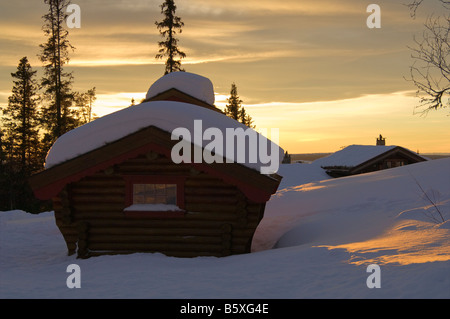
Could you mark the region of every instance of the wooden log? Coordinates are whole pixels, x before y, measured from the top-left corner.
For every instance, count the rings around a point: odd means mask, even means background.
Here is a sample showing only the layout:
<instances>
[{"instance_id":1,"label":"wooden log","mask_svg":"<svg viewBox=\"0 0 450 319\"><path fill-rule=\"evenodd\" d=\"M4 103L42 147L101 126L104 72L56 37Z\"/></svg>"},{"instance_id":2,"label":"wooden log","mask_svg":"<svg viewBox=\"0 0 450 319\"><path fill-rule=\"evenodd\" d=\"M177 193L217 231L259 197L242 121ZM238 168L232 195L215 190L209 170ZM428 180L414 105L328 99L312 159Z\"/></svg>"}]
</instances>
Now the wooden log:
<instances>
[{"instance_id":1,"label":"wooden log","mask_svg":"<svg viewBox=\"0 0 450 319\"><path fill-rule=\"evenodd\" d=\"M75 244L78 240L79 235L77 234L78 235L67 234L63 234L63 236L65 240L66 243L71 243Z\"/></svg>"},{"instance_id":2,"label":"wooden log","mask_svg":"<svg viewBox=\"0 0 450 319\"><path fill-rule=\"evenodd\" d=\"M92 229L109 228L126 228L128 227L133 228L137 227L144 228L170 228L203 229L213 229L220 228L222 222L218 221L206 221L198 220L182 219L184 220L176 219L168 219L164 220L158 219L146 219L142 220L136 219L126 219L122 220L89 220Z\"/></svg>"},{"instance_id":3,"label":"wooden log","mask_svg":"<svg viewBox=\"0 0 450 319\"><path fill-rule=\"evenodd\" d=\"M148 228L172 228L176 227L181 228L195 228L194 224L198 223L200 229L210 229L215 227L223 223L229 223L236 227L240 227L235 219L225 220L219 220L209 219L211 220L192 219L188 221L181 218L179 220L183 220L183 223L179 224L162 224L159 226L154 226L150 224L146 224ZM107 227L122 228L127 228L126 224L123 224L121 219L89 219L89 223L90 223L92 227L101 228ZM143 222L139 225L133 224L128 224L128 227L132 228L139 227L144 227L144 221L160 221L165 222L170 220L160 219L136 219L134 220ZM173 219L174 222L177 219ZM123 220L124 223L127 220Z\"/></svg>"},{"instance_id":4,"label":"wooden log","mask_svg":"<svg viewBox=\"0 0 450 319\"><path fill-rule=\"evenodd\" d=\"M233 244L231 250L233 255L234 254L238 254L249 253L250 251L248 245L238 245Z\"/></svg>"},{"instance_id":5,"label":"wooden log","mask_svg":"<svg viewBox=\"0 0 450 319\"><path fill-rule=\"evenodd\" d=\"M150 235L159 236L219 236L222 234L222 230L219 228L207 228L203 229L191 228L159 228L131 227L126 228L124 227L90 227L90 236L99 235L113 235L117 236L128 235L139 235L146 236Z\"/></svg>"},{"instance_id":6,"label":"wooden log","mask_svg":"<svg viewBox=\"0 0 450 319\"><path fill-rule=\"evenodd\" d=\"M107 194L108 195L120 196L124 196L125 191L125 187L107 187L103 188L93 187L78 187L76 186L71 189L72 196L79 195L83 195L85 194L98 196Z\"/></svg>"},{"instance_id":7,"label":"wooden log","mask_svg":"<svg viewBox=\"0 0 450 319\"><path fill-rule=\"evenodd\" d=\"M108 250L149 251L176 251L197 252L201 251L212 252L219 252L223 249L221 245L207 244L190 244L164 243L90 243L89 248L91 251L102 250Z\"/></svg>"},{"instance_id":8,"label":"wooden log","mask_svg":"<svg viewBox=\"0 0 450 319\"><path fill-rule=\"evenodd\" d=\"M61 211L60 209L61 215L62 223L67 225L72 223L73 219L72 209L71 204L71 197L69 194L70 190L69 186L67 186L63 188L63 189L59 194L59 196L61 200Z\"/></svg>"},{"instance_id":9,"label":"wooden log","mask_svg":"<svg viewBox=\"0 0 450 319\"><path fill-rule=\"evenodd\" d=\"M236 189L232 187L219 187L215 188L199 187L185 187L185 194L188 195L204 195L202 196L209 195L236 195L237 193Z\"/></svg>"},{"instance_id":10,"label":"wooden log","mask_svg":"<svg viewBox=\"0 0 450 319\"><path fill-rule=\"evenodd\" d=\"M103 203L74 203L74 208L76 212L107 212L122 211L124 207L124 205L121 206L117 204Z\"/></svg>"},{"instance_id":11,"label":"wooden log","mask_svg":"<svg viewBox=\"0 0 450 319\"><path fill-rule=\"evenodd\" d=\"M89 240L90 244L97 243L141 243L139 244L156 243L160 244L167 243L206 244L222 244L222 238L218 236L172 236L174 235L166 236L140 235L135 234L129 235L117 235L113 234L109 235L103 235L89 234Z\"/></svg>"},{"instance_id":12,"label":"wooden log","mask_svg":"<svg viewBox=\"0 0 450 319\"><path fill-rule=\"evenodd\" d=\"M188 187L223 187L228 185L223 182L224 181L213 179L202 180L192 179L187 179L185 182L185 186Z\"/></svg>"},{"instance_id":13,"label":"wooden log","mask_svg":"<svg viewBox=\"0 0 450 319\"><path fill-rule=\"evenodd\" d=\"M213 220L218 221L229 222L236 221L236 215L233 213L217 213L209 211L210 212L203 212L193 213L189 214L188 218L194 220Z\"/></svg>"},{"instance_id":14,"label":"wooden log","mask_svg":"<svg viewBox=\"0 0 450 319\"><path fill-rule=\"evenodd\" d=\"M250 240L251 243L252 238L246 237L234 237L232 240L233 246L247 245Z\"/></svg>"},{"instance_id":15,"label":"wooden log","mask_svg":"<svg viewBox=\"0 0 450 319\"><path fill-rule=\"evenodd\" d=\"M160 252L168 256L181 257L186 258L190 258L202 256L218 257L222 257L222 253L220 252L199 251L198 252L194 251L195 252L185 251L164 251Z\"/></svg>"},{"instance_id":16,"label":"wooden log","mask_svg":"<svg viewBox=\"0 0 450 319\"><path fill-rule=\"evenodd\" d=\"M115 203L119 203L123 204L125 201L125 194L115 195L103 194L97 195L99 194L83 194L81 195L77 194L73 194L72 196L72 200L75 206L79 203L100 203L98 204L108 203L112 204Z\"/></svg>"},{"instance_id":17,"label":"wooden log","mask_svg":"<svg viewBox=\"0 0 450 319\"><path fill-rule=\"evenodd\" d=\"M235 208L236 209L234 205L226 205L211 203L192 203L186 202L185 205L185 209L191 212L211 212L211 211L219 213L226 212L235 212Z\"/></svg>"},{"instance_id":18,"label":"wooden log","mask_svg":"<svg viewBox=\"0 0 450 319\"><path fill-rule=\"evenodd\" d=\"M88 220L90 221L95 219L100 220L105 220L109 219L120 220L125 218L124 214L122 210L106 211L102 211L98 210L100 211L80 212L76 212L74 215L74 221Z\"/></svg>"},{"instance_id":19,"label":"wooden log","mask_svg":"<svg viewBox=\"0 0 450 319\"><path fill-rule=\"evenodd\" d=\"M186 203L206 203L227 204L235 204L238 202L237 201L236 197L232 196L223 196L203 195L191 195L185 194L185 199Z\"/></svg>"},{"instance_id":20,"label":"wooden log","mask_svg":"<svg viewBox=\"0 0 450 319\"><path fill-rule=\"evenodd\" d=\"M255 229L253 228L247 228L241 229L237 227L234 227L233 232L233 237L236 238L240 238L238 237L244 238L248 238L253 235Z\"/></svg>"},{"instance_id":21,"label":"wooden log","mask_svg":"<svg viewBox=\"0 0 450 319\"><path fill-rule=\"evenodd\" d=\"M198 257L201 256L220 257L223 255L222 254L218 252L199 252L177 251L157 251L159 252L154 251L154 252L150 251L122 250L117 250L115 251L90 251L89 254L91 256L115 255L133 254L138 252L143 253L162 253L168 256L188 258Z\"/></svg>"},{"instance_id":22,"label":"wooden log","mask_svg":"<svg viewBox=\"0 0 450 319\"><path fill-rule=\"evenodd\" d=\"M186 167L174 165L168 166L170 165L160 165L156 164L156 165L152 163L153 164L136 165L138 164L128 165L122 165L115 170L119 173L140 172L150 172L154 171L161 175L172 172L189 174L189 169L186 168Z\"/></svg>"},{"instance_id":23,"label":"wooden log","mask_svg":"<svg viewBox=\"0 0 450 319\"><path fill-rule=\"evenodd\" d=\"M232 250L230 249L223 249L221 252L221 253L220 257L224 257L229 256L232 254Z\"/></svg>"},{"instance_id":24,"label":"wooden log","mask_svg":"<svg viewBox=\"0 0 450 319\"><path fill-rule=\"evenodd\" d=\"M108 187L115 188L113 187L120 188L125 188L125 183L122 179L118 179L104 180L98 179L100 180L92 180L88 181L84 180L76 182L76 187L79 188L97 188L95 189L104 188L110 188Z\"/></svg>"}]
</instances>

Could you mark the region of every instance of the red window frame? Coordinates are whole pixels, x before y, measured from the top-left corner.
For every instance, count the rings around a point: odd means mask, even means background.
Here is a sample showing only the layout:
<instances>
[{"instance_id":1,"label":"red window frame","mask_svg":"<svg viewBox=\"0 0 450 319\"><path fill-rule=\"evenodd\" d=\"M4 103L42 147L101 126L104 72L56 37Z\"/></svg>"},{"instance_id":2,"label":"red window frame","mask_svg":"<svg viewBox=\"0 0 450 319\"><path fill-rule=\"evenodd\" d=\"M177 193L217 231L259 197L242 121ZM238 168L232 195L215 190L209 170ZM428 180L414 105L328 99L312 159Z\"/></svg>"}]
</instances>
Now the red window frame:
<instances>
[{"instance_id":1,"label":"red window frame","mask_svg":"<svg viewBox=\"0 0 450 319\"><path fill-rule=\"evenodd\" d=\"M133 184L175 184L177 188L177 200L176 205L182 210L176 211L138 211L124 210L125 216L143 218L147 217L150 218L170 218L183 217L185 213L184 186L186 177L180 176L171 176L149 175L128 175L124 177L126 190L125 199L125 207L133 206Z\"/></svg>"}]
</instances>

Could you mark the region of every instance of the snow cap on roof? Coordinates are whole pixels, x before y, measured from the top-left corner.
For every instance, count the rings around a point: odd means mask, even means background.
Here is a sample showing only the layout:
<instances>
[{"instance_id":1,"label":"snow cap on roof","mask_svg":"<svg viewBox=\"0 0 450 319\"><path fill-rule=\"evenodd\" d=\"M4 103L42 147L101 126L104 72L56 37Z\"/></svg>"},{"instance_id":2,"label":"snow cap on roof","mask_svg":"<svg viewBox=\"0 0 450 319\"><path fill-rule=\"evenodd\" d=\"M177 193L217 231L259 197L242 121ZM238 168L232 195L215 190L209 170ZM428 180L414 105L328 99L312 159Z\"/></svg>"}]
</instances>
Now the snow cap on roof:
<instances>
[{"instance_id":1,"label":"snow cap on roof","mask_svg":"<svg viewBox=\"0 0 450 319\"><path fill-rule=\"evenodd\" d=\"M233 133L237 129L248 130L255 133L257 140L252 146L263 147L266 151L271 150L270 158L277 158L280 164L284 155L284 150L276 144L257 132L237 121L218 112L191 104L173 101L152 101L126 108L107 115L70 131L59 137L50 150L46 158L45 167L47 169L115 141L149 126L153 126L177 136L173 131L184 127L193 137L196 133L196 120L201 120L203 129L216 128L223 132L223 138L226 138L226 133L230 128ZM241 143L232 143L228 145L225 140L223 151L216 150L216 155L238 160ZM246 161L243 165L262 172L261 168L269 167L272 163L267 164L266 159L259 158L254 161ZM194 137L190 142L197 146L205 148L212 141L204 139L198 140ZM246 147L243 156L244 160L250 158L251 147ZM260 154L259 147L254 154ZM275 173L279 167L275 167L275 171L266 174Z\"/></svg>"},{"instance_id":2,"label":"snow cap on roof","mask_svg":"<svg viewBox=\"0 0 450 319\"><path fill-rule=\"evenodd\" d=\"M171 89L176 89L182 92L209 104L213 105L215 101L213 83L207 78L196 74L185 72L172 72L162 77L152 84L147 93L146 99L149 99L158 95L159 94Z\"/></svg>"},{"instance_id":3,"label":"snow cap on roof","mask_svg":"<svg viewBox=\"0 0 450 319\"><path fill-rule=\"evenodd\" d=\"M350 167L354 167L365 162L390 150L396 147L395 145L391 146L387 146L361 145L351 145L326 157L321 158L314 161L315 164L318 164L323 167L330 167L337 166Z\"/></svg>"}]
</instances>

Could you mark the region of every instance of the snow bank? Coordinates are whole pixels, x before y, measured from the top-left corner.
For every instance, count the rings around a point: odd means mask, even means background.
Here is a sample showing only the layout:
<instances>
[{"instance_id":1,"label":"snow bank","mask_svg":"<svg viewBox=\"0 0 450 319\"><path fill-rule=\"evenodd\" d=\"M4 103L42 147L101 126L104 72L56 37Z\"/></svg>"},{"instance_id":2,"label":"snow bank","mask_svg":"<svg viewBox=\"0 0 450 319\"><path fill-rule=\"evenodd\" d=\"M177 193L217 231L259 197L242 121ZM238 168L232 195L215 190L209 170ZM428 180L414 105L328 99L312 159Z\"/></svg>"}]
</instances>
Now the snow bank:
<instances>
[{"instance_id":1,"label":"snow bank","mask_svg":"<svg viewBox=\"0 0 450 319\"><path fill-rule=\"evenodd\" d=\"M279 171L284 177L278 192L268 203L259 236L260 242L277 243L277 248L247 254L225 257L172 258L159 254L135 254L119 256L105 256L83 259L67 256L64 241L55 224L52 213L33 215L20 211L0 212L0 298L181 298L287 299L308 298L421 298L450 299L450 233L448 222L437 224L426 215L435 213L412 177L416 179L428 196L433 196L448 221L450 217L450 159L441 159L345 178L321 180L321 167L310 164L283 164ZM81 267L81 289L70 289L66 287L67 266L75 263ZM369 289L366 284L368 263L378 263L381 270L381 288Z\"/></svg>"},{"instance_id":2,"label":"snow bank","mask_svg":"<svg viewBox=\"0 0 450 319\"><path fill-rule=\"evenodd\" d=\"M344 243L365 241L383 233L388 229L395 229L408 216L420 222L428 223L429 227L434 228L441 221L439 215L420 188L431 194L434 202L441 206L446 215L445 220L450 220L450 159L423 162L381 171L342 178L317 181L305 179L305 183L292 186L281 183L277 192L266 205L265 216L257 230L254 237L253 250L257 251L277 247L287 247L307 244L312 245L339 245ZM285 174L292 176L299 167L310 165L310 175L321 167L311 164L292 164L279 170Z\"/></svg>"},{"instance_id":3,"label":"snow bank","mask_svg":"<svg viewBox=\"0 0 450 319\"><path fill-rule=\"evenodd\" d=\"M157 80L149 89L146 95L146 99L149 99L167 90L174 88L180 91L207 103L213 105L215 101L214 89L211 81L207 78L196 74L185 72L172 72Z\"/></svg>"}]
</instances>

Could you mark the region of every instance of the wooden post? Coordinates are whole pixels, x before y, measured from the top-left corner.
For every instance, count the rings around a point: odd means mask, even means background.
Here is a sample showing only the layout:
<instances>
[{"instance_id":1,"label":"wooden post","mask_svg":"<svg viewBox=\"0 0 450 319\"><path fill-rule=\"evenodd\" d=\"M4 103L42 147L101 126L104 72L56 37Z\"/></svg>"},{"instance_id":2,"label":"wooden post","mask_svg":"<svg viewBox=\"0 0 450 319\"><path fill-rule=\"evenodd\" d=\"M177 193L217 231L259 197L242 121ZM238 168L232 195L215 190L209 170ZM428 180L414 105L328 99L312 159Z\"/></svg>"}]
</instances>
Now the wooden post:
<instances>
[{"instance_id":1,"label":"wooden post","mask_svg":"<svg viewBox=\"0 0 450 319\"><path fill-rule=\"evenodd\" d=\"M232 237L232 230L233 228L231 224L227 223L221 226L222 232L222 256L227 256L231 255Z\"/></svg>"},{"instance_id":2,"label":"wooden post","mask_svg":"<svg viewBox=\"0 0 450 319\"><path fill-rule=\"evenodd\" d=\"M237 220L240 225L245 226L247 225L248 210L247 209L247 199L245 195L240 191L239 191L237 195L238 203L237 201L236 208L236 216Z\"/></svg>"},{"instance_id":3,"label":"wooden post","mask_svg":"<svg viewBox=\"0 0 450 319\"><path fill-rule=\"evenodd\" d=\"M78 249L77 254L78 252L77 258L88 258L89 256L88 242L89 238L89 223L85 221L82 221L78 223Z\"/></svg>"},{"instance_id":4,"label":"wooden post","mask_svg":"<svg viewBox=\"0 0 450 319\"><path fill-rule=\"evenodd\" d=\"M70 204L69 193L69 186L65 186L63 190L60 193L61 204L62 206L61 213L62 221L63 225L68 225L72 223L73 221L73 217L71 208Z\"/></svg>"}]
</instances>

